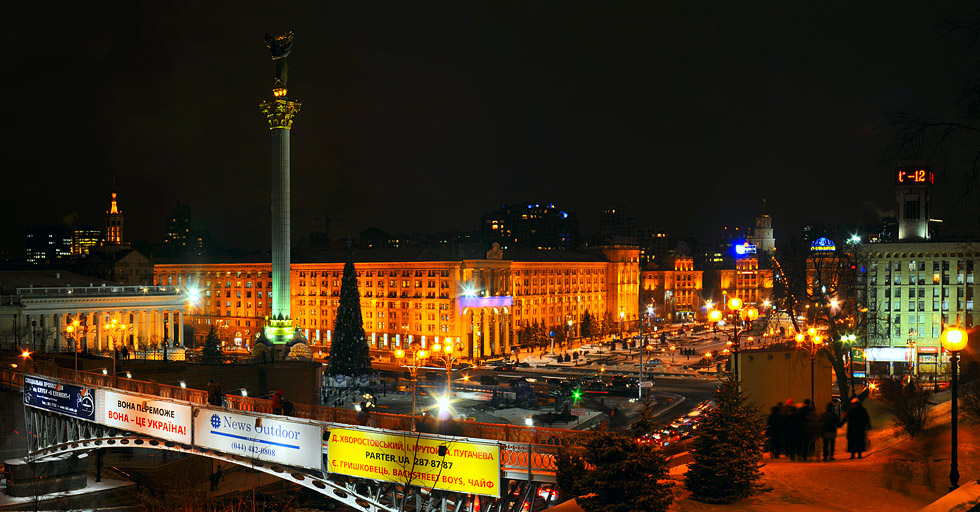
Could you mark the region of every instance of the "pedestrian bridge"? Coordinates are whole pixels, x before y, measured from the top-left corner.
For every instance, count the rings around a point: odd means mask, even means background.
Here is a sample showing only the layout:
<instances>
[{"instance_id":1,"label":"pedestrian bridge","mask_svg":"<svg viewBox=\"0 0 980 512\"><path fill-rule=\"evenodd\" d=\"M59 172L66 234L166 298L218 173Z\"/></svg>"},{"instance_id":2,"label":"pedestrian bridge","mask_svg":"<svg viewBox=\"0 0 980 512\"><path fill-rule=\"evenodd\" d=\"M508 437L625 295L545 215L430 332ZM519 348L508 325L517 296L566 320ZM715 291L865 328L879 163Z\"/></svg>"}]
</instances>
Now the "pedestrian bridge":
<instances>
[{"instance_id":1,"label":"pedestrian bridge","mask_svg":"<svg viewBox=\"0 0 980 512\"><path fill-rule=\"evenodd\" d=\"M451 421L422 424L423 433L411 431L412 416L377 413L364 417L349 409L295 404L291 416L273 415L271 400L227 395L229 407L207 405L206 391L128 379L114 380L109 376L38 364L30 374L8 369L0 369L0 384L23 390L28 438L28 458L57 456L109 447L134 447L159 449L209 457L267 473L310 489L362 511L518 511L540 509L542 488L553 489L555 480L555 456L559 446L578 445L587 432L559 429Z\"/></svg>"}]
</instances>

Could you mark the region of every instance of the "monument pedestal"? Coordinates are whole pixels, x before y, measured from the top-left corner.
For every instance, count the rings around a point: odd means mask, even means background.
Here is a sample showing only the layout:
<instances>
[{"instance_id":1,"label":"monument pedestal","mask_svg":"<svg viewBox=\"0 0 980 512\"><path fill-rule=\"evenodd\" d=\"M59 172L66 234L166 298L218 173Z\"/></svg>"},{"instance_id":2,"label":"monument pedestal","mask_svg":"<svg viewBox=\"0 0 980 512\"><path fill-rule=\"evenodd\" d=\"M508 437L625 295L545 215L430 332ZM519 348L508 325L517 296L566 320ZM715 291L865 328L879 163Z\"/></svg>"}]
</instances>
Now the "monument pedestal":
<instances>
[{"instance_id":1,"label":"monument pedestal","mask_svg":"<svg viewBox=\"0 0 980 512\"><path fill-rule=\"evenodd\" d=\"M24 459L12 459L4 462L4 478L6 482L6 494L13 497L25 497L38 496L58 492L82 489L87 486L87 477L88 463L87 454L41 458L29 462Z\"/></svg>"}]
</instances>

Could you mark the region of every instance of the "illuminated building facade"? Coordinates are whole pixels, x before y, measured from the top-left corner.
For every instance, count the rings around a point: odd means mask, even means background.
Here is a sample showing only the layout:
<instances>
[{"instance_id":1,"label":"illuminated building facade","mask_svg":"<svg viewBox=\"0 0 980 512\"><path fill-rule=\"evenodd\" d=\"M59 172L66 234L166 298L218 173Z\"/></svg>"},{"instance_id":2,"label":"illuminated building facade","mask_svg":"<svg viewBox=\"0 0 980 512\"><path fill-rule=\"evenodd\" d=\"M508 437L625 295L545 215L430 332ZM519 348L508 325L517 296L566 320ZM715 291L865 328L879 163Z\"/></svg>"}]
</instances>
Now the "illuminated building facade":
<instances>
[{"instance_id":1,"label":"illuminated building facade","mask_svg":"<svg viewBox=\"0 0 980 512\"><path fill-rule=\"evenodd\" d=\"M868 309L867 334L867 358L875 374L904 374L910 371L925 374L940 372L940 335L944 326L957 325L969 330L980 323L980 317L974 306L974 299L980 291L976 274L980 264L980 242L916 242L862 245L859 250L867 276Z\"/></svg>"},{"instance_id":2,"label":"illuminated building facade","mask_svg":"<svg viewBox=\"0 0 980 512\"><path fill-rule=\"evenodd\" d=\"M703 271L694 269L694 259L689 256L680 256L674 258L672 270L645 270L641 272L642 279L641 306L652 308L652 315L656 318L662 318L668 322L696 320L702 305Z\"/></svg>"},{"instance_id":3,"label":"illuminated building facade","mask_svg":"<svg viewBox=\"0 0 980 512\"><path fill-rule=\"evenodd\" d=\"M386 353L415 341L425 346L448 338L463 345L463 357L475 359L507 356L518 348L516 331L536 323L556 329L569 327L576 334L582 314L604 315L607 311L617 317L621 311L626 322L636 321L639 284L638 249L627 247L606 247L593 252L508 251L506 260L503 251L496 247L482 254L457 248L415 248L354 251L354 256L366 338L372 350ZM223 340L248 346L270 316L271 265L265 264L157 265L154 270L156 285L187 286L201 290L199 305L186 311L199 340L213 324ZM328 349L340 296L343 253L335 253L328 262L291 264L291 308L295 325L306 335L314 352Z\"/></svg>"},{"instance_id":4,"label":"illuminated building facade","mask_svg":"<svg viewBox=\"0 0 980 512\"><path fill-rule=\"evenodd\" d=\"M102 242L102 231L94 228L81 228L73 230L71 242L71 252L72 256L85 256L89 254L93 248L97 248Z\"/></svg>"},{"instance_id":5,"label":"illuminated building facade","mask_svg":"<svg viewBox=\"0 0 980 512\"><path fill-rule=\"evenodd\" d=\"M771 298L773 286L773 273L772 269L759 268L759 259L755 257L743 257L735 259L735 269L724 269L712 271L717 276L718 282L717 295L710 298L718 304L726 304L729 298L736 297L740 299L747 305L758 305Z\"/></svg>"}]
</instances>

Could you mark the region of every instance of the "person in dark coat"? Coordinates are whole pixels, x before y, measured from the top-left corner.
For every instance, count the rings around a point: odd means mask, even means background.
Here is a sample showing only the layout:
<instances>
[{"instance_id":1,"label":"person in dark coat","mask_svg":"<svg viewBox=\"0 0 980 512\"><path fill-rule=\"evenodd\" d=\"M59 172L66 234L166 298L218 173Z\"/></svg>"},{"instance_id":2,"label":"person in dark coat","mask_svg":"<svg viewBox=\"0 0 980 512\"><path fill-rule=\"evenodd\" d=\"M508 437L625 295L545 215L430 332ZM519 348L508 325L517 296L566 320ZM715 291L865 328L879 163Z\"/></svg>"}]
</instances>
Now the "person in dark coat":
<instances>
[{"instance_id":1,"label":"person in dark coat","mask_svg":"<svg viewBox=\"0 0 980 512\"><path fill-rule=\"evenodd\" d=\"M804 436L801 459L805 461L811 455L816 456L816 440L820 435L821 429L820 416L813 410L812 406L809 406L805 403L802 409L804 420Z\"/></svg>"},{"instance_id":2,"label":"person in dark coat","mask_svg":"<svg viewBox=\"0 0 980 512\"><path fill-rule=\"evenodd\" d=\"M862 405L858 398L851 399L851 407L845 414L841 424L847 423L847 429L848 451L851 455L850 458L862 458L862 454L866 449L866 432L871 429L870 418L867 411Z\"/></svg>"},{"instance_id":3,"label":"person in dark coat","mask_svg":"<svg viewBox=\"0 0 980 512\"><path fill-rule=\"evenodd\" d=\"M792 399L788 399L780 411L782 428L781 432L783 452L787 454L791 460L795 460L797 451L794 442L795 435L794 426L792 419L795 412L795 406Z\"/></svg>"},{"instance_id":4,"label":"person in dark coat","mask_svg":"<svg viewBox=\"0 0 980 512\"><path fill-rule=\"evenodd\" d=\"M840 420L834 409L833 403L828 403L825 410L820 419L820 436L822 440L823 452L823 461L834 460L835 447L837 432Z\"/></svg>"},{"instance_id":5,"label":"person in dark coat","mask_svg":"<svg viewBox=\"0 0 980 512\"><path fill-rule=\"evenodd\" d=\"M779 403L771 409L771 413L767 419L766 435L769 443L771 458L777 459L782 451L783 438L782 433L783 429L781 411L782 403Z\"/></svg>"},{"instance_id":6,"label":"person in dark coat","mask_svg":"<svg viewBox=\"0 0 980 512\"><path fill-rule=\"evenodd\" d=\"M804 460L805 440L804 426L806 414L809 411L801 403L797 403L792 408L790 413L786 418L786 433L788 437L788 447L791 460Z\"/></svg>"}]
</instances>

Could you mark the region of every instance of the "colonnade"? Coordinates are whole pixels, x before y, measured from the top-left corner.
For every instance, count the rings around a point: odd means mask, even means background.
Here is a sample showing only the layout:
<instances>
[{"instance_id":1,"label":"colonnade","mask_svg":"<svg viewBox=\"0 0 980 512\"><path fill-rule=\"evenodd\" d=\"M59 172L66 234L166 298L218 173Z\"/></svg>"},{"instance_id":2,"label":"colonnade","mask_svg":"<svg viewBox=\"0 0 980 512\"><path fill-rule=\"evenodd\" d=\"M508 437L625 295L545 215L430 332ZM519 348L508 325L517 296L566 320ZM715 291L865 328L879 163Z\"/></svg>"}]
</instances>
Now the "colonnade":
<instances>
[{"instance_id":1,"label":"colonnade","mask_svg":"<svg viewBox=\"0 0 980 512\"><path fill-rule=\"evenodd\" d=\"M146 307L121 310L97 310L42 312L25 311L19 318L14 317L15 327L25 336L20 341L20 345L43 351L70 351L75 347L80 350L109 351L126 347L132 350L147 350L153 346L160 348L166 342L172 347L184 348L183 309L165 309ZM73 340L78 342L76 347Z\"/></svg>"},{"instance_id":2,"label":"colonnade","mask_svg":"<svg viewBox=\"0 0 980 512\"><path fill-rule=\"evenodd\" d=\"M463 313L464 325L468 343L464 350L465 356L474 359L480 359L506 356L510 355L512 336L511 314L509 307L485 307L481 308L467 308Z\"/></svg>"}]
</instances>

